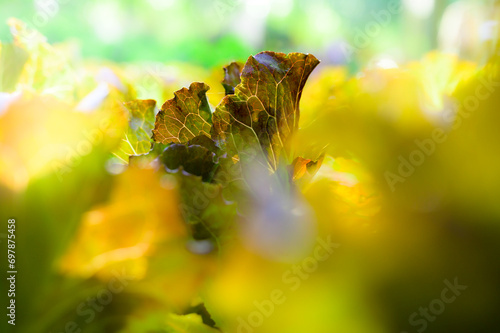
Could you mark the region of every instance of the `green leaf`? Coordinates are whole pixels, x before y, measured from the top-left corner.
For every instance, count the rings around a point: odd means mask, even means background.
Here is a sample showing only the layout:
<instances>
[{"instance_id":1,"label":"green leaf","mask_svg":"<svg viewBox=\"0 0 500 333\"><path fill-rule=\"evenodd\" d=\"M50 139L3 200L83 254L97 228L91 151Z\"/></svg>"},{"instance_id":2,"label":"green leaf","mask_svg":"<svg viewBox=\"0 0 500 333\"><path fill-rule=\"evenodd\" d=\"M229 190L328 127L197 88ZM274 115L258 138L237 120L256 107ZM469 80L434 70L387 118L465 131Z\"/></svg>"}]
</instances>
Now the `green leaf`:
<instances>
[{"instance_id":1,"label":"green leaf","mask_svg":"<svg viewBox=\"0 0 500 333\"><path fill-rule=\"evenodd\" d=\"M157 159L164 151L168 146L160 143L154 143L153 141L151 150L147 154L139 155L133 155L129 156L129 166L136 166L142 169L150 167L155 165Z\"/></svg>"},{"instance_id":2,"label":"green leaf","mask_svg":"<svg viewBox=\"0 0 500 333\"><path fill-rule=\"evenodd\" d=\"M240 161L247 161L266 159L271 170L276 170L283 152L288 163L291 163L291 158L286 150L289 138L298 128L300 114L299 105L302 90L309 75L319 62L314 56L298 53L287 54L270 52L263 52L248 58L241 75L241 83L235 88L235 95L226 95L217 108L213 116L212 138L227 150L229 156L238 155Z\"/></svg>"},{"instance_id":3,"label":"green leaf","mask_svg":"<svg viewBox=\"0 0 500 333\"><path fill-rule=\"evenodd\" d=\"M227 66L223 68L224 70L224 78L221 84L224 86L226 95L234 94L236 86L241 83L241 78L240 78L243 67L243 64L237 62L233 62Z\"/></svg>"},{"instance_id":4,"label":"green leaf","mask_svg":"<svg viewBox=\"0 0 500 333\"><path fill-rule=\"evenodd\" d=\"M163 152L160 157L160 161L170 170L175 170L181 167L187 172L193 175L200 176L204 182L209 182L212 180L218 158L217 156L220 152L220 150L211 139L202 134L188 141L186 144L170 144Z\"/></svg>"},{"instance_id":5,"label":"green leaf","mask_svg":"<svg viewBox=\"0 0 500 333\"><path fill-rule=\"evenodd\" d=\"M220 153L220 148L218 148L213 140L208 137L204 135L200 135L188 141L188 145L198 145L204 147L210 151L217 155Z\"/></svg>"},{"instance_id":6,"label":"green leaf","mask_svg":"<svg viewBox=\"0 0 500 333\"><path fill-rule=\"evenodd\" d=\"M117 150L112 153L127 164L129 160L129 156L147 154L151 149L151 136L154 125L156 100L135 100L130 102L124 103L124 105L130 115L129 122L129 127L123 138L121 143Z\"/></svg>"},{"instance_id":7,"label":"green leaf","mask_svg":"<svg viewBox=\"0 0 500 333\"><path fill-rule=\"evenodd\" d=\"M189 89L184 88L174 93L174 98L164 103L156 117L155 126L153 133L153 141L161 143L185 143L197 136L202 135L210 137L212 113L205 93L210 89L205 83L195 82L190 85Z\"/></svg>"},{"instance_id":8,"label":"green leaf","mask_svg":"<svg viewBox=\"0 0 500 333\"><path fill-rule=\"evenodd\" d=\"M181 167L187 172L193 175L201 176L203 181L206 182L210 180L212 171L215 166L214 160L216 155L203 146L195 145L173 144L166 148L160 158L161 162L170 170L175 170Z\"/></svg>"},{"instance_id":9,"label":"green leaf","mask_svg":"<svg viewBox=\"0 0 500 333\"><path fill-rule=\"evenodd\" d=\"M249 190L248 181L253 181L250 179L246 179L242 168L242 164L240 161L236 161L232 158L228 157L220 157L215 171L212 180L215 184L221 184L223 187L223 196L225 200L238 202L241 201L243 195Z\"/></svg>"},{"instance_id":10,"label":"green leaf","mask_svg":"<svg viewBox=\"0 0 500 333\"><path fill-rule=\"evenodd\" d=\"M201 177L187 174L181 172L177 172L177 176L182 203L181 210L185 221L191 229L193 238L197 240L210 239L214 241L219 249L221 243L225 240L220 237L229 237L232 235L227 231L234 226L234 219L236 215L236 206L225 201L222 194L223 189L222 185L203 182Z\"/></svg>"}]
</instances>

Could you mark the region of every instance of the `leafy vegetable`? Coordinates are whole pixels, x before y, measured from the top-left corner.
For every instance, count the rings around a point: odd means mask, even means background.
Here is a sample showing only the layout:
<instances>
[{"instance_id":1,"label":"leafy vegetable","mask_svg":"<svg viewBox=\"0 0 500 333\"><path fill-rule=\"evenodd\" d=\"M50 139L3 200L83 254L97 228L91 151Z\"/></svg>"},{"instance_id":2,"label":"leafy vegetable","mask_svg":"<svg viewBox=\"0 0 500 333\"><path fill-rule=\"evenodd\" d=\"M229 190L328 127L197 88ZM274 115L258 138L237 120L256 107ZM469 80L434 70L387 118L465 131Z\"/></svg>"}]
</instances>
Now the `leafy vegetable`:
<instances>
[{"instance_id":1,"label":"leafy vegetable","mask_svg":"<svg viewBox=\"0 0 500 333\"><path fill-rule=\"evenodd\" d=\"M236 213L236 209L235 205L223 199L223 189L221 185L204 182L201 177L193 175L186 175L181 173L177 173L177 177L179 184L179 189L181 200L181 210L184 220L191 229L193 238L198 240L209 239L215 242L220 250L221 241L221 237L226 237L231 235L228 230L234 228L234 220Z\"/></svg>"},{"instance_id":2,"label":"leafy vegetable","mask_svg":"<svg viewBox=\"0 0 500 333\"><path fill-rule=\"evenodd\" d=\"M167 168L173 170L177 169L181 167L186 171L193 175L202 176L203 181L209 181L211 173L215 165L214 160L215 154L204 147L199 145L193 145L173 144L167 147L161 156L160 159Z\"/></svg>"},{"instance_id":3,"label":"leafy vegetable","mask_svg":"<svg viewBox=\"0 0 500 333\"><path fill-rule=\"evenodd\" d=\"M174 98L164 103L156 117L155 127L153 131L153 140L164 144L173 142L176 143L185 143L191 139L199 135L205 135L210 137L211 121L212 116L206 93L210 88L204 83L195 82L190 85L189 89L184 88L176 92Z\"/></svg>"},{"instance_id":4,"label":"leafy vegetable","mask_svg":"<svg viewBox=\"0 0 500 333\"><path fill-rule=\"evenodd\" d=\"M236 86L241 83L241 73L243 66L241 63L233 62L229 65L224 67L224 78L222 84L225 89L225 95L234 94Z\"/></svg>"},{"instance_id":5,"label":"leafy vegetable","mask_svg":"<svg viewBox=\"0 0 500 333\"><path fill-rule=\"evenodd\" d=\"M135 155L147 154L151 149L151 137L154 126L156 100L136 100L125 103L125 107L129 112L129 126L119 147L113 154L128 164L128 156Z\"/></svg>"},{"instance_id":6,"label":"leafy vegetable","mask_svg":"<svg viewBox=\"0 0 500 333\"><path fill-rule=\"evenodd\" d=\"M263 52L249 58L243 69L241 76L241 82L235 89L235 94L226 96L217 108L214 114L212 133L212 138L224 147L230 156L238 155L240 160L245 159L249 161L258 158L260 153L267 159L271 170L276 170L279 160L284 156L290 163L287 149L288 139L298 128L300 114L299 105L302 90L309 75L319 62L314 56L297 53L288 54L269 52Z\"/></svg>"}]
</instances>

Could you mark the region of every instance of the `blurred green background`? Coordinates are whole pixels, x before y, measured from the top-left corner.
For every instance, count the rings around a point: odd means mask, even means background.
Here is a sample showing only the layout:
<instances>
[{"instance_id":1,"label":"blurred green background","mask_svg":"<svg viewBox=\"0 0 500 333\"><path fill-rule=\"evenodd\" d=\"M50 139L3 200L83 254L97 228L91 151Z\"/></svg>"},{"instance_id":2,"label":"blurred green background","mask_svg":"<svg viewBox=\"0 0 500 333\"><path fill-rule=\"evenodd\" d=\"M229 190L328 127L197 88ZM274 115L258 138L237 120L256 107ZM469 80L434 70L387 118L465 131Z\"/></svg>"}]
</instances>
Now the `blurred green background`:
<instances>
[{"instance_id":1,"label":"blurred green background","mask_svg":"<svg viewBox=\"0 0 500 333\"><path fill-rule=\"evenodd\" d=\"M332 0L168 0L89 0L85 1L69 0L26 0L16 1L0 0L0 21L5 22L8 17L16 17L26 22L48 37L50 43L73 40L80 46L82 55L86 58L103 58L118 62L141 61L183 61L211 68L235 59L246 59L249 54L254 54L265 49L286 52L292 51L313 53L326 62L336 64L349 64L352 69L376 56L389 56L399 62L419 58L428 51L439 47L448 50L457 32L472 36L466 40L476 46L486 28L474 20L492 13L487 7L493 1L419 0L401 0L401 10L386 20L381 13L400 0L352 0L348 1ZM471 45L464 45L463 40L450 47L467 57ZM0 40L7 41L10 37L7 25L1 24L0 29ZM362 41L362 49L354 54L345 51L347 45L355 46ZM371 29L372 37L365 43L360 35L368 33ZM445 33L440 36L448 42L440 42L439 27L444 24L441 28ZM478 11L481 15L466 16Z\"/></svg>"}]
</instances>

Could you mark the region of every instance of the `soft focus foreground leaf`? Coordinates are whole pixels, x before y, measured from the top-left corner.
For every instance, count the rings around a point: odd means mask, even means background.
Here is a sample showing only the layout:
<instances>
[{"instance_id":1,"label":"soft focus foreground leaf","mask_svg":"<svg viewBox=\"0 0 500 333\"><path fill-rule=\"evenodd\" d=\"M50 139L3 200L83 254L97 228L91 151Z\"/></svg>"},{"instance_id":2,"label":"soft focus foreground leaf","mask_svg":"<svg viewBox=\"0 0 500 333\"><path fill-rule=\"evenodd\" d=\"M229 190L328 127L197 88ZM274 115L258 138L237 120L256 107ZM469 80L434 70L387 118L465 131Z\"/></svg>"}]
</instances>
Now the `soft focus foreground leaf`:
<instances>
[{"instance_id":1,"label":"soft focus foreground leaf","mask_svg":"<svg viewBox=\"0 0 500 333\"><path fill-rule=\"evenodd\" d=\"M4 157L0 163L0 182L13 189L22 189L34 177L55 171L62 182L66 174L72 172L82 159L96 150L113 149L118 143L119 132L123 130L124 118L120 110L111 108L107 110L93 114L85 114L72 110L72 106L62 102L52 96L39 96L25 93L14 100L0 117L0 152Z\"/></svg>"},{"instance_id":2,"label":"soft focus foreground leaf","mask_svg":"<svg viewBox=\"0 0 500 333\"><path fill-rule=\"evenodd\" d=\"M237 62L233 62L224 68L224 78L222 84L225 90L226 95L234 94L236 86L241 83L241 78L240 78L243 67L243 64Z\"/></svg>"},{"instance_id":3,"label":"soft focus foreground leaf","mask_svg":"<svg viewBox=\"0 0 500 333\"><path fill-rule=\"evenodd\" d=\"M5 214L14 211L17 222L16 238L25 240L16 244L16 253L25 273L17 280L16 302L26 309L26 312L20 312L16 324L21 332L45 332L50 331L46 325L54 321L63 323L57 329L65 326L60 314L76 308L75 295L81 295L82 300L93 295L93 289L78 287L74 289L75 280L61 278L57 263L72 243L82 215L98 203L105 199L111 186L110 178L103 167L108 154L98 148L88 155L81 157L77 163L71 165L67 173L61 175L58 169L31 178L27 187L23 192L12 197L15 203L11 204L2 200ZM50 299L61 299L56 306L46 307ZM0 185L0 197L5 193ZM89 285L96 285L90 281Z\"/></svg>"},{"instance_id":4,"label":"soft focus foreground leaf","mask_svg":"<svg viewBox=\"0 0 500 333\"><path fill-rule=\"evenodd\" d=\"M476 219L478 215L484 216L481 220L489 225L500 217L500 209L497 199L500 195L499 178L500 158L497 152L500 144L500 138L496 126L500 120L498 112L498 106L500 102L500 56L496 55L489 61L485 67L468 80L461 82L454 93L458 107L447 113L446 118L451 126L447 135L447 139L436 152L439 165L443 171L442 181L446 179L445 183L449 185L450 191L448 197L456 200L454 206L465 214L471 219ZM491 225L499 225L495 223Z\"/></svg>"},{"instance_id":5,"label":"soft focus foreground leaf","mask_svg":"<svg viewBox=\"0 0 500 333\"><path fill-rule=\"evenodd\" d=\"M326 157L313 180L303 188L304 195L310 199L309 202L315 206L315 211L319 212L323 210L322 206L328 207L330 214L337 216L341 215L345 215L342 220L346 221L351 217L355 218L360 217L371 217L376 215L381 209L381 199L373 176L357 161L340 158L334 159L330 157ZM328 223L328 214L319 214L318 216L325 219L324 223ZM326 191L319 195L313 199L313 196L321 191Z\"/></svg>"},{"instance_id":6,"label":"soft focus foreground leaf","mask_svg":"<svg viewBox=\"0 0 500 333\"><path fill-rule=\"evenodd\" d=\"M145 259L147 253L154 250L154 245L166 239L181 237L185 234L185 229L178 215L178 205L173 191L162 187L159 175L150 169L131 168L122 174L118 175L114 189L108 204L96 208L88 212L84 218L78 236L63 263L63 268L67 272L89 276L116 264L128 262L134 264L139 276L147 269Z\"/></svg>"},{"instance_id":7,"label":"soft focus foreground leaf","mask_svg":"<svg viewBox=\"0 0 500 333\"><path fill-rule=\"evenodd\" d=\"M275 170L283 152L286 161L288 157L286 151L289 138L298 128L300 114L299 109L299 103L303 88L309 75L319 62L314 56L297 53L288 54L269 52L263 52L249 58L242 71L241 82L235 89L235 94L226 96L217 108L214 114L212 133L213 139L225 145L226 149L230 156L239 155L240 160L253 160L260 155L267 159L271 169Z\"/></svg>"},{"instance_id":8,"label":"soft focus foreground leaf","mask_svg":"<svg viewBox=\"0 0 500 333\"><path fill-rule=\"evenodd\" d=\"M176 143L184 143L197 136L202 134L210 137L211 122L212 114L207 100L206 93L210 88L204 83L195 82L190 85L189 89L184 88L174 93L175 97L164 103L156 117L155 126L153 133L153 140L164 144L173 142Z\"/></svg>"},{"instance_id":9,"label":"soft focus foreground leaf","mask_svg":"<svg viewBox=\"0 0 500 333\"><path fill-rule=\"evenodd\" d=\"M126 163L128 163L128 157L131 155L136 155L147 154L151 149L151 137L154 126L156 101L152 100L135 100L124 104L129 113L129 126L119 147L113 154Z\"/></svg>"},{"instance_id":10,"label":"soft focus foreground leaf","mask_svg":"<svg viewBox=\"0 0 500 333\"><path fill-rule=\"evenodd\" d=\"M383 176L385 171L397 168L399 163L399 155L408 156L415 148L414 140L422 140L430 136L435 127L445 128L449 125L446 119L454 104L451 94L458 81L467 79L473 71L471 64L445 55L431 54L421 62L410 64L400 69L368 69L356 77L345 81L335 75L318 78L314 86L323 91L321 95L308 88L305 96L311 101L317 96L316 100L306 108L308 113L317 115L316 119L309 121L297 135L297 142L301 145L307 144L325 148L325 151L335 157L340 156L358 159L370 169L376 177ZM385 179L380 179L380 183L386 183Z\"/></svg>"},{"instance_id":11,"label":"soft focus foreground leaf","mask_svg":"<svg viewBox=\"0 0 500 333\"><path fill-rule=\"evenodd\" d=\"M19 222L16 236L24 240L16 245L16 252L24 268L24 276L17 281L19 288L15 298L27 311L18 315L19 330L28 332L47 331L47 325L55 320L62 320L59 316L73 306L74 298L65 296L75 294L68 289L74 282L60 277L57 264L71 243L83 214L106 198L110 188L110 178L105 167L110 151L119 144L120 136L124 129L126 119L119 108L114 108L111 102L108 108L89 113L75 112L73 104L60 100L53 96L24 91L16 94L0 117L0 153L3 157L0 163L0 194L3 203L1 211L14 216ZM46 307L49 298L61 298L60 306ZM10 191L6 207L3 198L6 188ZM82 291L87 297L89 291Z\"/></svg>"},{"instance_id":12,"label":"soft focus foreground leaf","mask_svg":"<svg viewBox=\"0 0 500 333\"><path fill-rule=\"evenodd\" d=\"M334 105L342 100L342 96L349 92L347 89L344 89L345 84L348 80L348 70L344 67L336 66L321 66L321 71L314 72L308 80L308 84L304 87L303 94L301 98L301 105L300 128L303 128L309 125L319 117L324 111L326 106Z\"/></svg>"}]
</instances>

